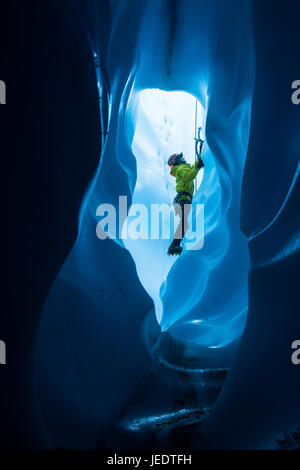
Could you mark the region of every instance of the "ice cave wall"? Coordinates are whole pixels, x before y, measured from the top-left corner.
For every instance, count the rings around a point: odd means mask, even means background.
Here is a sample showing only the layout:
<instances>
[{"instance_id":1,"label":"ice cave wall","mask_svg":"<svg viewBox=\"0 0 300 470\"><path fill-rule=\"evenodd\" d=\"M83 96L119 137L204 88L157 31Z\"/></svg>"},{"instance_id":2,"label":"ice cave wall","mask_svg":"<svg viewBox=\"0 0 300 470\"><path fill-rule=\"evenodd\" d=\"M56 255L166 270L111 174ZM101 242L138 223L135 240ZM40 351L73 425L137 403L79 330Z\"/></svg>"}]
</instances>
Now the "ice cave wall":
<instances>
[{"instance_id":1,"label":"ice cave wall","mask_svg":"<svg viewBox=\"0 0 300 470\"><path fill-rule=\"evenodd\" d=\"M250 109L254 78L254 56L252 46L251 11L249 2L177 2L159 1L143 2L133 1L112 2L112 24L106 61L106 71L110 88L111 109L109 133L100 165L83 208L80 235L49 296L40 326L39 345L40 395L47 422L55 441L63 445L92 447L103 438L104 429L118 416L132 391L143 379L144 373L151 365L151 359L140 334L145 316L151 305L150 299L139 284L132 258L120 245L110 241L99 243L94 234L96 207L102 202L117 203L119 194L131 196L135 182L136 161L128 143L130 136L124 137L124 122L127 105L133 86L136 90L155 87L167 90L186 90L203 101L205 85L208 85L210 99L207 114L206 136L208 144L217 161L224 194L222 211L227 212L228 228L235 226L238 217L243 167L243 161L234 157L247 152ZM271 371L263 334L268 324L273 337L281 330L281 315L279 309L274 321L275 298L280 306L280 294L288 298L287 305L293 305L295 293L293 282L285 285L282 280L276 296L271 297L270 266L266 272L252 272L250 278L250 310L245 333L231 372L213 413L204 427L207 436L221 446L252 446L270 432L275 433L280 421L273 417L272 425L260 421L260 433L255 435L256 423L253 410L263 408L265 416L269 417L277 400L287 398L287 389L282 386L275 394L270 407L266 403L266 394L261 394L261 377L266 368ZM267 64L276 65L275 56L271 54L273 37L278 38L275 28L265 21L266 17L258 2L254 2L254 33L259 69L254 98L252 137L244 177L242 224L246 236L266 224L278 209L278 201L285 198L297 165L297 146L294 134L295 124L281 134L282 144L289 142L289 156L280 177L272 159L275 151L273 139L268 140L270 150L265 148L265 135L273 132L272 124L266 133L265 111L270 103L262 93L268 86ZM229 306L233 302L232 289L236 294L236 303L240 301L238 294L245 286L246 273L240 278L240 264L245 260L229 258L210 278L202 309L210 314L212 307L209 299L215 296L217 285L220 304ZM188 310L195 313L202 280L197 276L202 260L192 254L182 258L183 270L186 263L191 273L184 296L179 301L184 304L187 298L192 300ZM101 42L96 40L98 30L86 22L85 26L89 32L91 52L101 54ZM287 113L295 123L295 111L281 97L274 112ZM178 262L168 279L163 298L173 289L179 269ZM285 57L286 75L277 64L277 73L284 84L293 67ZM234 230L228 242L235 246L241 243L243 256L247 256L246 240L236 239ZM292 383L295 374L278 358L282 373ZM54 352L49 344L50 330L56 334L57 347ZM237 427L224 438L224 428L233 419ZM78 13L85 21L87 12L82 2L77 2ZM282 261L282 273L294 267L290 258ZM89 11L99 21L100 2L91 2L97 9ZM291 419L288 407L282 407L280 418ZM296 325L292 308L287 333ZM270 386L279 380L278 374L269 372ZM263 193L257 199L255 189L257 181ZM263 39L264 27L269 31L269 42ZM266 286L263 295L255 295L261 285ZM274 277L278 283L281 277L276 270ZM227 276L229 261L233 275ZM259 222L254 216L259 207ZM255 351L254 358L249 354L249 348ZM72 433L66 434L65 429L72 427ZM273 246L272 257L279 250ZM57 397L52 403L49 411L51 396ZM257 170L264 169L266 178ZM47 362L51 350L52 363ZM289 345L286 334L284 344ZM178 304L169 311L176 311Z\"/></svg>"},{"instance_id":2,"label":"ice cave wall","mask_svg":"<svg viewBox=\"0 0 300 470\"><path fill-rule=\"evenodd\" d=\"M207 114L207 129L206 169L201 189L194 198L196 202L205 202L206 216L205 225L206 229L204 249L194 252L185 252L172 268L165 283L161 287L160 297L163 305L163 312L157 314L163 328L167 329L175 324L174 333L185 331L186 337L206 346L225 347L239 337L243 328L247 306L248 249L246 240L239 230L239 205L243 167L247 151L254 72L254 58L251 35L249 5L239 6L239 19L233 19L229 8L220 2L208 7L205 3L191 2L187 4L157 1L140 3L134 14L138 19L128 38L128 29L134 19L121 2L114 14L117 33L114 28L108 52L107 75L112 91L112 101L110 130L98 175L95 179L88 201L89 208L94 216L100 203L109 203L118 206L119 195L131 196L136 183L135 157L131 149L135 126L135 116L131 114L131 123L128 128L128 108L140 90L154 88L189 91L202 102ZM180 276L185 278L185 288L178 291L176 286ZM127 45L120 62L119 51L123 46L125 34ZM212 180L214 164L218 175L218 185ZM112 187L108 175L121 180ZM205 10L205 21L200 21L202 10ZM230 279L226 275L229 265L231 273ZM200 322L189 328L194 319ZM94 41L95 54L100 54ZM185 324L180 321L184 316ZM153 29L158 32L153 36Z\"/></svg>"}]
</instances>

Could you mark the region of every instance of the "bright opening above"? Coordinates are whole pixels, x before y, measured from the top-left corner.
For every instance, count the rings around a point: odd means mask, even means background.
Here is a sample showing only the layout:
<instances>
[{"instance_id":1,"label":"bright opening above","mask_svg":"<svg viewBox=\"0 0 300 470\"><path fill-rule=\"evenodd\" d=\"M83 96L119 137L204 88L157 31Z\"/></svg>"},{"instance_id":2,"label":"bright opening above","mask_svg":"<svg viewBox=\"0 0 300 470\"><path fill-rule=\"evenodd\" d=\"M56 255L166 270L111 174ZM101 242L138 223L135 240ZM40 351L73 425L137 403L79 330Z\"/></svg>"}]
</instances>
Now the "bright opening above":
<instances>
[{"instance_id":1,"label":"bright opening above","mask_svg":"<svg viewBox=\"0 0 300 470\"><path fill-rule=\"evenodd\" d=\"M175 178L170 175L170 169L166 162L171 154L183 152L184 157L188 163L193 164L195 160L195 130L202 126L202 138L204 138L205 130L205 112L202 105L191 95L185 92L168 92L157 89L148 89L138 93L129 104L127 112L135 121L135 131L132 146L132 150L136 158L137 166L137 179L132 202L134 204L145 204L150 211L151 204L166 204L171 205L176 194L175 183ZM161 322L162 312L162 304L159 293L160 289L176 259L167 255L170 239L148 240L129 240L124 241L126 247L130 252L136 264L139 279L153 300L158 321ZM195 191L199 189L203 176L203 170L200 170L195 183ZM162 220L162 225L167 221Z\"/></svg>"}]
</instances>

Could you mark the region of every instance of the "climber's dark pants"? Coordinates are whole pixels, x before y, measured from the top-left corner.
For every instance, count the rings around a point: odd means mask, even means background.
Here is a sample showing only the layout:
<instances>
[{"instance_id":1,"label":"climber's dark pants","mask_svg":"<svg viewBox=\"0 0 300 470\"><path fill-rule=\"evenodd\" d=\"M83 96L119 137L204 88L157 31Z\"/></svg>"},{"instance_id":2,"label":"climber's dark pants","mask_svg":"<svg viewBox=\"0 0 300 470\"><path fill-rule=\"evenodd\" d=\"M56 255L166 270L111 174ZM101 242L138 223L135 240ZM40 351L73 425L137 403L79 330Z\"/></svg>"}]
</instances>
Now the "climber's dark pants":
<instances>
[{"instance_id":1,"label":"climber's dark pants","mask_svg":"<svg viewBox=\"0 0 300 470\"><path fill-rule=\"evenodd\" d=\"M174 243L176 239L177 244L180 244L186 233L188 229L188 218L190 213L191 207L191 200L187 199L182 199L179 204L177 202L175 205L175 214L180 216L180 220L174 236Z\"/></svg>"}]
</instances>

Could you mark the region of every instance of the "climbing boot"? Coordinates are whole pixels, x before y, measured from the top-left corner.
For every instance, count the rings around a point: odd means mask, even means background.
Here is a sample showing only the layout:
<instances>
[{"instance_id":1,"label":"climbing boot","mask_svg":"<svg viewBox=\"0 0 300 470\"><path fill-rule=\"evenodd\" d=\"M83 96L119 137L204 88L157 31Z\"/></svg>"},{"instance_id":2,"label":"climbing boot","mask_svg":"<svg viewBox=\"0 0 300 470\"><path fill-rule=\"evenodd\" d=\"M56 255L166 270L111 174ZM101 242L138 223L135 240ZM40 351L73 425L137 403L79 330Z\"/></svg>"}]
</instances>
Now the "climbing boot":
<instances>
[{"instance_id":1,"label":"climbing boot","mask_svg":"<svg viewBox=\"0 0 300 470\"><path fill-rule=\"evenodd\" d=\"M169 245L168 254L169 256L174 255L180 255L182 251L182 247L180 246L181 240L179 239L174 239L170 246Z\"/></svg>"}]
</instances>

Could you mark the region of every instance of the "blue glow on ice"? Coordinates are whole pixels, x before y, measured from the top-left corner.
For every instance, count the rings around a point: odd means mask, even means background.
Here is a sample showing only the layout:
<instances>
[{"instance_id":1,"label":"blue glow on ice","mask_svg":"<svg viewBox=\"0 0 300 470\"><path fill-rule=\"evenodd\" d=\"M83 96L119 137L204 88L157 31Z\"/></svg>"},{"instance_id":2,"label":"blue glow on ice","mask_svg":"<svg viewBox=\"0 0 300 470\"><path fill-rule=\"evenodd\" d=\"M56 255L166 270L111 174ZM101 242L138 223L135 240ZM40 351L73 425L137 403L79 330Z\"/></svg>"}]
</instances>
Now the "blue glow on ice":
<instances>
[{"instance_id":1,"label":"blue glow on ice","mask_svg":"<svg viewBox=\"0 0 300 470\"><path fill-rule=\"evenodd\" d=\"M240 185L248 141L248 134L244 132L244 120L241 116L241 122L236 125L238 153L234 147L227 152L237 153L229 162L235 174L231 182L229 175L223 172L220 179L218 162L206 142L202 153L206 169L198 174L194 203L204 204L204 247L199 250L184 250L180 258L168 257L167 251L170 240L125 240L124 245L130 252L135 262L139 279L153 300L157 318L163 330L171 330L177 336L191 340L209 348L218 348L226 345L238 338L244 327L247 309L247 293L248 251L246 239L240 231L238 211L234 220L228 223L228 214L231 204L238 206L239 202L232 201L233 193L232 184ZM137 161L137 178L132 200L134 204L143 203L150 209L151 204L171 204L175 194L175 179L170 175L167 160L172 153L182 152L189 163L193 163L195 158L194 145L195 121L195 97L185 92L169 92L156 89L148 89L137 93L129 103L127 110L128 123L135 122L135 129L131 147ZM197 126L201 126L205 135L205 130L207 115L207 96L204 108L198 101L198 119ZM240 160L234 168L234 160ZM249 102L245 102L245 107L249 107ZM241 106L242 117L244 112Z\"/></svg>"},{"instance_id":2,"label":"blue glow on ice","mask_svg":"<svg viewBox=\"0 0 300 470\"><path fill-rule=\"evenodd\" d=\"M175 186L175 178L170 175L170 170L167 164L168 157L173 153L178 153L182 151L187 162L193 164L195 160L194 143L195 113L196 99L191 95L184 92L166 92L156 89L141 91L136 100L129 107L127 112L135 113L137 117L135 132L132 144L132 149L137 161L137 179L132 202L146 205L149 211L151 204L166 204L171 205L176 193ZM160 289L175 261L174 257L168 257L167 252L171 239L166 240L161 238L157 240L136 240L128 239L123 242L135 261L139 277L143 285L154 301L156 313L159 323L162 319L163 305L160 296ZM203 127L205 123L205 115L203 107L198 101L198 125ZM197 188L201 185L203 177L203 169L197 176ZM163 217L161 230L168 222L167 217ZM214 170L214 184L217 188L217 175ZM200 202L205 202L203 197Z\"/></svg>"},{"instance_id":3,"label":"blue glow on ice","mask_svg":"<svg viewBox=\"0 0 300 470\"><path fill-rule=\"evenodd\" d=\"M195 423L200 421L205 418L206 414L211 410L208 408L196 408L192 409L182 409L174 412L164 413L160 415L136 418L131 420L125 420L119 424L129 431L141 431L142 429L146 429L155 427L166 428L170 428L181 425L181 426Z\"/></svg>"}]
</instances>

